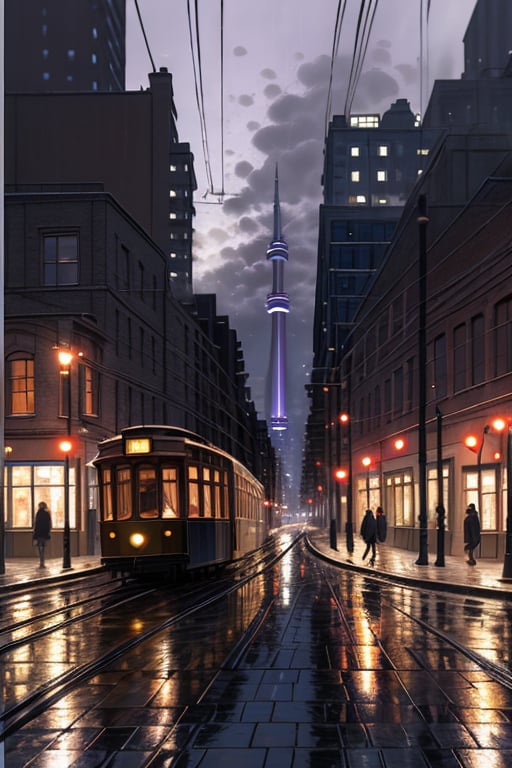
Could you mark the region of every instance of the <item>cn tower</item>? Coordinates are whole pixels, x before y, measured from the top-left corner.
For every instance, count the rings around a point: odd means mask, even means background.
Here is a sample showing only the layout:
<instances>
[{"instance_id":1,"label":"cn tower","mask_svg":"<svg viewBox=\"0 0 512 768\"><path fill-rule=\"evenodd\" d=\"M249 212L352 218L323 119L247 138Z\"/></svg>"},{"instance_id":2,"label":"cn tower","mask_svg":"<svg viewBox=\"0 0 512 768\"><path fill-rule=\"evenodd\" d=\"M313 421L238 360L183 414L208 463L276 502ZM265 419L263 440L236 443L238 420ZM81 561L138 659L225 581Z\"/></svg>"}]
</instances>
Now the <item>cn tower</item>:
<instances>
[{"instance_id":1,"label":"cn tower","mask_svg":"<svg viewBox=\"0 0 512 768\"><path fill-rule=\"evenodd\" d=\"M286 413L286 316L289 312L289 296L284 290L284 265L288 258L288 246L281 235L281 221L279 197L278 169L276 164L274 191L274 219L273 238L267 249L267 260L272 262L273 272L272 292L267 296L266 307L268 313L272 318L271 356L270 363L271 387L271 401L270 424L272 430L281 431L286 430L288 426L288 421Z\"/></svg>"}]
</instances>

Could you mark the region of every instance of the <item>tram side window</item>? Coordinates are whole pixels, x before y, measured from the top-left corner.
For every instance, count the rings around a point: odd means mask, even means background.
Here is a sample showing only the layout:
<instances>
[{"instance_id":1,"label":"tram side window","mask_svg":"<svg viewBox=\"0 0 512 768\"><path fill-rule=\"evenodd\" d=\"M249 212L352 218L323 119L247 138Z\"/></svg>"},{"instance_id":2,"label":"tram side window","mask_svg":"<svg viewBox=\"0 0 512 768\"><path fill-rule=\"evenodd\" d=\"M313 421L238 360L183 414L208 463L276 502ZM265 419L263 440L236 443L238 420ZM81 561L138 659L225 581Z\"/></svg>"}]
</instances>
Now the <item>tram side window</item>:
<instances>
[{"instance_id":1,"label":"tram side window","mask_svg":"<svg viewBox=\"0 0 512 768\"><path fill-rule=\"evenodd\" d=\"M213 516L212 504L211 485L211 471L209 468L203 467L203 516L209 518Z\"/></svg>"},{"instance_id":2,"label":"tram side window","mask_svg":"<svg viewBox=\"0 0 512 768\"><path fill-rule=\"evenodd\" d=\"M220 473L217 469L214 472L214 497L215 515L218 517L225 517L225 512L222 505L221 500L220 474Z\"/></svg>"},{"instance_id":3,"label":"tram side window","mask_svg":"<svg viewBox=\"0 0 512 768\"><path fill-rule=\"evenodd\" d=\"M188 517L199 517L199 495L198 470L197 466L188 466Z\"/></svg>"},{"instance_id":4,"label":"tram side window","mask_svg":"<svg viewBox=\"0 0 512 768\"><path fill-rule=\"evenodd\" d=\"M110 469L103 469L103 476L102 494L103 500L103 520L113 520L112 490L112 477Z\"/></svg>"},{"instance_id":5,"label":"tram side window","mask_svg":"<svg viewBox=\"0 0 512 768\"><path fill-rule=\"evenodd\" d=\"M162 467L162 518L174 518L179 517L178 496L178 487L177 472L176 468L166 467Z\"/></svg>"},{"instance_id":6,"label":"tram side window","mask_svg":"<svg viewBox=\"0 0 512 768\"><path fill-rule=\"evenodd\" d=\"M138 510L140 518L158 518L156 471L154 467L139 467L138 472L138 481L137 485L138 497Z\"/></svg>"},{"instance_id":7,"label":"tram side window","mask_svg":"<svg viewBox=\"0 0 512 768\"><path fill-rule=\"evenodd\" d=\"M131 473L130 468L122 468L117 470L116 477L116 512L117 520L125 520L132 517L131 481Z\"/></svg>"}]
</instances>

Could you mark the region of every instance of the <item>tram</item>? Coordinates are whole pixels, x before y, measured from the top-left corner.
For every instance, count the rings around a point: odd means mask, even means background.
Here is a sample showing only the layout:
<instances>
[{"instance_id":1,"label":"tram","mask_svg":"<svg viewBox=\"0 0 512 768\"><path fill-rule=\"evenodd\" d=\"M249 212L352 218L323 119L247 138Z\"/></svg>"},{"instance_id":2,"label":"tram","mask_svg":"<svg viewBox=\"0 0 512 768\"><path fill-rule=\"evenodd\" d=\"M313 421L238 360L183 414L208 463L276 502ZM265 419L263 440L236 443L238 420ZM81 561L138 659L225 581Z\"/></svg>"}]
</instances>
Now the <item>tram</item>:
<instances>
[{"instance_id":1,"label":"tram","mask_svg":"<svg viewBox=\"0 0 512 768\"><path fill-rule=\"evenodd\" d=\"M98 452L93 462L99 474L101 560L111 571L136 574L163 573L174 576L189 570L202 569L232 561L259 547L267 536L269 527L264 502L264 487L240 462L195 434L184 429L168 426L135 426L124 429L117 436L103 440L98 445Z\"/></svg>"}]
</instances>

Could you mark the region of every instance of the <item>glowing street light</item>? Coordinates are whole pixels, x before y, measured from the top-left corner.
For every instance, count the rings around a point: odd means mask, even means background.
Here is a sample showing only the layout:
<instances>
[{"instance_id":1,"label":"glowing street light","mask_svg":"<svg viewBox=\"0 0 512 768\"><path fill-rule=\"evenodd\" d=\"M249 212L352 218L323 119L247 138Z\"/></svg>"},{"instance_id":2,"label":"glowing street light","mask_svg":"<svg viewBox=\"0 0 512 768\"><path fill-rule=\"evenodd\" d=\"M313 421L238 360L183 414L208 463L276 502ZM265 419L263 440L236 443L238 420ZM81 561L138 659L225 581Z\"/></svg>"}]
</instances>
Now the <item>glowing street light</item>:
<instances>
[{"instance_id":1,"label":"glowing street light","mask_svg":"<svg viewBox=\"0 0 512 768\"><path fill-rule=\"evenodd\" d=\"M58 357L63 386L61 391L63 396L65 388L67 431L67 439L61 441L59 445L60 450L64 453L65 458L64 469L64 519L63 542L63 569L71 569L70 526L70 491L69 454L73 446L70 438L71 434L71 364L73 357L72 353L66 350L58 350Z\"/></svg>"}]
</instances>

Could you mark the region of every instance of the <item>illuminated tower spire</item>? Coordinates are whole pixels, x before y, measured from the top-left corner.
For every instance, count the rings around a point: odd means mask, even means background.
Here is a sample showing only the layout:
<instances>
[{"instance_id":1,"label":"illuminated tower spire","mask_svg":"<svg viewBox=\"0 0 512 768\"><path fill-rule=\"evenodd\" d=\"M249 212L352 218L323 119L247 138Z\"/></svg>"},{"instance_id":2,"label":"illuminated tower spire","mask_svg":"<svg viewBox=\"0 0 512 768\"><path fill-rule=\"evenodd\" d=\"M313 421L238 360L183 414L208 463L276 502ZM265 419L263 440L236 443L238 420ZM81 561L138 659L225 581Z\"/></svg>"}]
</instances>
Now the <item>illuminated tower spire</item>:
<instances>
[{"instance_id":1,"label":"illuminated tower spire","mask_svg":"<svg viewBox=\"0 0 512 768\"><path fill-rule=\"evenodd\" d=\"M286 315L289 311L289 296L284 290L284 265L288 258L288 246L281 234L281 219L279 197L278 169L276 164L274 191L274 222L273 239L267 249L267 260L272 261L273 271L272 291L267 297L266 308L272 319L271 360L271 408L270 421L272 430L286 430L288 425L286 409Z\"/></svg>"}]
</instances>

